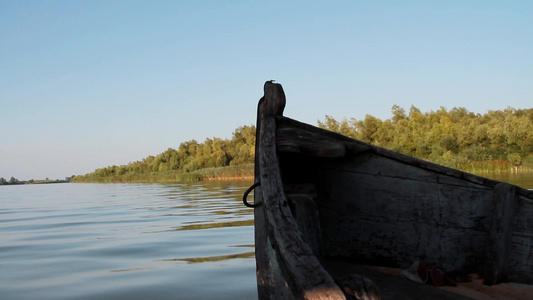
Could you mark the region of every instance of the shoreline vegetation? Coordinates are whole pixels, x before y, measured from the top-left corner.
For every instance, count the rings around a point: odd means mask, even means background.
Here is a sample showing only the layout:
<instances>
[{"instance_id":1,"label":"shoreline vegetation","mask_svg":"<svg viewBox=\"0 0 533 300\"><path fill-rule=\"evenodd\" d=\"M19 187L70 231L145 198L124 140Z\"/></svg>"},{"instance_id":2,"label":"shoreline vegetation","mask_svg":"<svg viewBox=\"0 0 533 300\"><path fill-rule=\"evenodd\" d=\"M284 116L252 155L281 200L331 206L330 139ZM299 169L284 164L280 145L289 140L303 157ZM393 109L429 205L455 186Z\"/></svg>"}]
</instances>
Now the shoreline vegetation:
<instances>
[{"instance_id":1,"label":"shoreline vegetation","mask_svg":"<svg viewBox=\"0 0 533 300\"><path fill-rule=\"evenodd\" d=\"M174 171L154 172L146 174L129 174L101 176L93 176L92 173L81 176L75 176L71 182L96 183L153 183L193 182L200 181L223 180L254 180L254 164L245 164L247 165L208 168L187 172Z\"/></svg>"},{"instance_id":2,"label":"shoreline vegetation","mask_svg":"<svg viewBox=\"0 0 533 300\"><path fill-rule=\"evenodd\" d=\"M241 126L234 131L231 139L209 138L202 143L192 140L180 144L178 149L169 148L164 152L156 156L149 156L140 161L132 162L126 165L116 166L115 165L97 169L91 173L79 176L73 176L70 182L177 182L234 179L253 179L255 148L255 126Z\"/></svg>"},{"instance_id":3,"label":"shoreline vegetation","mask_svg":"<svg viewBox=\"0 0 533 300\"><path fill-rule=\"evenodd\" d=\"M27 180L19 180L13 177L12 176L10 180L9 181L2 177L1 179L0 177L0 186L5 185L13 185L34 184L43 184L64 183L69 183L70 181L70 177L68 177L63 180L56 179L54 180L47 179L41 180L33 180L35 179Z\"/></svg>"},{"instance_id":4,"label":"shoreline vegetation","mask_svg":"<svg viewBox=\"0 0 533 300\"><path fill-rule=\"evenodd\" d=\"M533 172L533 109L519 109L509 108L480 114L472 113L463 108L455 108L448 110L443 107L436 111L423 113L412 105L408 113L394 104L391 118L384 120L366 114L364 120L348 119L338 120L326 115L324 121L318 121L318 126L368 143L463 171L479 175L494 173L526 173ZM171 148L156 156L149 156L143 160L119 166L113 166L97 169L91 173L72 177L70 182L174 182L235 179L252 180L254 171L255 141L255 126L242 126L235 130L231 139L209 138L202 143L193 140L181 143L177 150Z\"/></svg>"}]
</instances>

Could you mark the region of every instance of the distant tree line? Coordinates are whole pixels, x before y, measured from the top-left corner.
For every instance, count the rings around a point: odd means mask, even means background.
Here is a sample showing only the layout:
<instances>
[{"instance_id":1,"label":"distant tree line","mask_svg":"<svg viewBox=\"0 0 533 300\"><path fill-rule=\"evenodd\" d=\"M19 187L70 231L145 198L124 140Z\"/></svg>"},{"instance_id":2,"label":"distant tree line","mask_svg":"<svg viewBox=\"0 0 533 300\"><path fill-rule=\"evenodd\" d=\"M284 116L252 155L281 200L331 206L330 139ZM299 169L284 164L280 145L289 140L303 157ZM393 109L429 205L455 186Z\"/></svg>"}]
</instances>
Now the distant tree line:
<instances>
[{"instance_id":1,"label":"distant tree line","mask_svg":"<svg viewBox=\"0 0 533 300\"><path fill-rule=\"evenodd\" d=\"M231 166L240 166L248 164L253 164L255 155L255 126L243 126L238 128L234 131L231 139L208 138L202 143L192 140L181 143L177 149L169 148L162 153L156 156L149 156L140 161L132 162L128 164L117 166L115 165L97 169L92 173L80 176L75 176L72 181L99 181L98 178L114 177L118 179L131 180L138 178L144 178L139 176L156 173L166 173L170 172L179 173L186 173L209 168L215 168Z\"/></svg>"},{"instance_id":2,"label":"distant tree line","mask_svg":"<svg viewBox=\"0 0 533 300\"><path fill-rule=\"evenodd\" d=\"M70 182L70 177L66 177L65 180L61 180L57 179L55 180L51 180L47 178L43 180L36 180L32 179L28 180L19 180L14 177L11 177L9 181L2 177L0 177L0 186L3 185L11 185L32 184L38 184L59 183L66 183Z\"/></svg>"},{"instance_id":3,"label":"distant tree line","mask_svg":"<svg viewBox=\"0 0 533 300\"><path fill-rule=\"evenodd\" d=\"M489 111L483 115L470 112L463 108L455 108L448 110L443 107L436 111L424 113L412 105L408 113L401 107L394 105L392 109L392 118L384 120L368 115L362 120L350 119L336 120L330 116L326 116L324 121L317 122L319 126L369 143L440 164L456 168L473 169L482 162L486 165L501 165L505 167L518 168L526 162L529 166L533 165L533 109L518 109L508 108L501 111Z\"/></svg>"},{"instance_id":4,"label":"distant tree line","mask_svg":"<svg viewBox=\"0 0 533 300\"><path fill-rule=\"evenodd\" d=\"M0 179L0 185L11 185L22 184L25 182L21 181L20 181L14 177L11 177L9 181L2 177Z\"/></svg>"}]
</instances>

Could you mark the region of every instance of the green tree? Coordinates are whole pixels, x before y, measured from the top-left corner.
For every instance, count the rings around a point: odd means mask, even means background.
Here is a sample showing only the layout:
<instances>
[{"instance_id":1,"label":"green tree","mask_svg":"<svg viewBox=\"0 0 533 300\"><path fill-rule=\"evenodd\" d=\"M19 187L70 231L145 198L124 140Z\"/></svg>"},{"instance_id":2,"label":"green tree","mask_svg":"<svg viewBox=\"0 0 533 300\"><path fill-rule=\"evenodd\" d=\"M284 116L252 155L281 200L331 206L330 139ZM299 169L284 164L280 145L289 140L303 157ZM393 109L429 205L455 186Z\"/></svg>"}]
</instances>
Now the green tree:
<instances>
[{"instance_id":1,"label":"green tree","mask_svg":"<svg viewBox=\"0 0 533 300\"><path fill-rule=\"evenodd\" d=\"M233 133L233 136L228 147L229 163L233 166L246 164L254 162L255 153L255 149L256 131L255 126L245 126L237 128Z\"/></svg>"},{"instance_id":2,"label":"green tree","mask_svg":"<svg viewBox=\"0 0 533 300\"><path fill-rule=\"evenodd\" d=\"M508 159L511 163L513 166L517 167L521 166L522 162L522 156L518 153L512 153L508 154Z\"/></svg>"},{"instance_id":3,"label":"green tree","mask_svg":"<svg viewBox=\"0 0 533 300\"><path fill-rule=\"evenodd\" d=\"M381 127L383 122L379 119L370 115L367 114L362 122L358 122L357 124L358 130L356 131L360 132L361 140L366 141L364 142L374 143L376 139L376 135L379 130Z\"/></svg>"}]
</instances>

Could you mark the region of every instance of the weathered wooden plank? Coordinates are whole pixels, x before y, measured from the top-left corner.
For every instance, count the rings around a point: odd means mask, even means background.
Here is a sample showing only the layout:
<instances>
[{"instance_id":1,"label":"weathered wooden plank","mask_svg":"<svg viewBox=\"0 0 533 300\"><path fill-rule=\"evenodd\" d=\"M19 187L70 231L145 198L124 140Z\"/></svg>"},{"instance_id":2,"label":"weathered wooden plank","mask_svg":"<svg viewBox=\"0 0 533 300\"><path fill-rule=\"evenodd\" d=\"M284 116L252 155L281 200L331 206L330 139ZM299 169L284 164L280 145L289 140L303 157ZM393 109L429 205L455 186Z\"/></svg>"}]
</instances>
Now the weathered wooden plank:
<instances>
[{"instance_id":1,"label":"weathered wooden plank","mask_svg":"<svg viewBox=\"0 0 533 300\"><path fill-rule=\"evenodd\" d=\"M509 262L510 250L509 248L512 235L512 225L515 213L515 199L516 195L514 186L506 183L499 183L494 187L493 206L494 210L491 229L489 232L489 240L487 252L487 269L485 273L485 283L491 285L507 281L507 271L509 267Z\"/></svg>"},{"instance_id":2,"label":"weathered wooden plank","mask_svg":"<svg viewBox=\"0 0 533 300\"><path fill-rule=\"evenodd\" d=\"M308 195L316 201L316 200L318 196L317 191L315 184L311 183L288 183L284 182L284 184L283 188L285 192L286 195L295 194L304 194Z\"/></svg>"},{"instance_id":3,"label":"weathered wooden plank","mask_svg":"<svg viewBox=\"0 0 533 300\"><path fill-rule=\"evenodd\" d=\"M533 199L521 196L516 199L515 205L516 205L511 238L509 247L510 251L508 275L509 281L512 281L533 284Z\"/></svg>"},{"instance_id":4,"label":"weathered wooden plank","mask_svg":"<svg viewBox=\"0 0 533 300\"><path fill-rule=\"evenodd\" d=\"M322 157L340 157L344 156L346 152L345 145L341 142L325 137L322 135L289 126L280 126L277 130L277 150L280 152L286 152L301 153L306 155Z\"/></svg>"},{"instance_id":5,"label":"weathered wooden plank","mask_svg":"<svg viewBox=\"0 0 533 300\"><path fill-rule=\"evenodd\" d=\"M364 174L374 175L377 177L392 177L416 180L424 182L433 183L437 183L437 174L393 160L385 158L372 152L366 152L348 159L338 160L325 163L320 167L335 171L356 172Z\"/></svg>"},{"instance_id":6,"label":"weathered wooden plank","mask_svg":"<svg viewBox=\"0 0 533 300\"><path fill-rule=\"evenodd\" d=\"M294 220L284 193L277 159L275 137L275 118L271 116L263 116L261 120L262 128L259 134L259 140L261 149L258 154L258 162L260 166L260 177L262 196L261 205L265 212L265 226L267 230L268 238L276 255L270 259L276 259L279 267L279 272L273 274L276 283L285 282L294 297L304 299L344 299L344 295L328 273L324 270L308 245L303 241L297 225ZM275 290L265 295L259 295L265 300L275 296Z\"/></svg>"},{"instance_id":7,"label":"weathered wooden plank","mask_svg":"<svg viewBox=\"0 0 533 300\"><path fill-rule=\"evenodd\" d=\"M256 270L257 287L258 293L258 298L263 300L272 299L291 299L292 294L289 289L284 279L280 276L275 276L275 274L280 274L281 272L277 263L275 252L270 241L269 232L269 224L266 218L266 213L263 196L263 192L261 186L255 187L254 198L254 232L255 244ZM261 150L260 138L261 126L261 116L262 104L264 104L264 97L258 102L256 130L256 138L255 153L258 154ZM255 181L260 183L260 173L259 155L255 156Z\"/></svg>"},{"instance_id":8,"label":"weathered wooden plank","mask_svg":"<svg viewBox=\"0 0 533 300\"><path fill-rule=\"evenodd\" d=\"M288 194L287 197L291 211L297 224L303 240L311 249L313 253L319 260L322 256L321 243L321 235L320 222L318 212L318 208L313 198L306 194Z\"/></svg>"},{"instance_id":9,"label":"weathered wooden plank","mask_svg":"<svg viewBox=\"0 0 533 300\"><path fill-rule=\"evenodd\" d=\"M479 189L476 187L451 185L438 183L438 191L432 191L437 194L439 201L436 205L440 206L441 212L440 222L441 226L464 229L473 229L485 232L488 232L492 216L493 205L492 201L492 191L484 189Z\"/></svg>"},{"instance_id":10,"label":"weathered wooden plank","mask_svg":"<svg viewBox=\"0 0 533 300\"><path fill-rule=\"evenodd\" d=\"M273 83L273 81L267 81L264 85L264 96L260 100L258 105L259 107L258 116L268 116L266 115L275 116L282 116L286 103L286 98L282 86L279 84Z\"/></svg>"},{"instance_id":11,"label":"weathered wooden plank","mask_svg":"<svg viewBox=\"0 0 533 300\"><path fill-rule=\"evenodd\" d=\"M320 181L328 182L328 187L340 193L339 197L349 205L371 205L380 208L375 212L383 215L384 220L394 220L394 216L399 215L407 221L427 214L429 208L423 205L427 205L434 209L442 209L449 212L450 219L442 218L443 225L458 223L454 225L472 228L488 222L480 222L490 214L490 201L493 191L468 184L464 186L453 184L445 184L441 182L440 177L436 178L424 171L416 170L410 172L409 167L404 167L398 163L385 163L377 161L377 165L385 167L382 172L370 170L365 163L353 164L354 168L342 170L330 168L328 164L318 173L322 174ZM416 214L403 210L416 209ZM409 172L409 174L401 174L402 169ZM368 215L370 211L366 210L364 214ZM455 215L457 210L460 215ZM368 200L373 200L372 204ZM329 205L323 201L324 205ZM485 225L485 229L489 227Z\"/></svg>"},{"instance_id":12,"label":"weathered wooden plank","mask_svg":"<svg viewBox=\"0 0 533 300\"><path fill-rule=\"evenodd\" d=\"M403 162L387 158L369 151L356 156L336 161L331 163L330 169L358 172L379 176L405 178L431 183L440 183L450 185L483 189L489 191L493 188L476 183L441 173L436 173L426 169L417 167ZM323 167L329 167L327 165Z\"/></svg>"},{"instance_id":13,"label":"weathered wooden plank","mask_svg":"<svg viewBox=\"0 0 533 300\"><path fill-rule=\"evenodd\" d=\"M346 296L347 299L352 300L380 300L381 298L380 294L376 285L369 279L365 277L358 274L350 274L335 278L335 282L340 286Z\"/></svg>"},{"instance_id":14,"label":"weathered wooden plank","mask_svg":"<svg viewBox=\"0 0 533 300\"><path fill-rule=\"evenodd\" d=\"M454 186L440 185L436 183L429 184L414 180L390 177L378 177L366 174L343 172L339 175L331 171L322 173L320 192L320 212L326 255L349 257L365 262L388 264L406 267L416 260L422 260L434 266L444 268L449 271L478 267L484 262L485 244L487 243L491 212L490 201L491 194L483 190L467 188L459 190Z\"/></svg>"},{"instance_id":15,"label":"weathered wooden plank","mask_svg":"<svg viewBox=\"0 0 533 300\"><path fill-rule=\"evenodd\" d=\"M372 151L384 157L386 157L395 160L400 161L408 165L427 170L438 174L442 174L457 178L477 184L493 187L498 182L493 180L492 180L471 174L463 172L458 170L435 164L430 162L406 155L399 153L386 149L378 147L374 147Z\"/></svg>"}]
</instances>

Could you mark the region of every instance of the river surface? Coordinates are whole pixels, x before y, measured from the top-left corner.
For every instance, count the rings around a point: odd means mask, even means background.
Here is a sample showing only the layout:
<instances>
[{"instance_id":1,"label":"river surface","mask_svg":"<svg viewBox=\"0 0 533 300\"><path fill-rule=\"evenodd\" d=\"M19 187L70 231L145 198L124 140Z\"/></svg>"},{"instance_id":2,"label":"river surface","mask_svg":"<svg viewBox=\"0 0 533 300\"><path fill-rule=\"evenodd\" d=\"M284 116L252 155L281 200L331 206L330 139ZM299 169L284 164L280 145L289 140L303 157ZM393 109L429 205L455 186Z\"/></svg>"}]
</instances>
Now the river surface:
<instances>
[{"instance_id":1,"label":"river surface","mask_svg":"<svg viewBox=\"0 0 533 300\"><path fill-rule=\"evenodd\" d=\"M242 193L252 182L204 182L189 184L52 184L5 186L0 187L0 299L16 300L25 299L257 299L253 239L253 210L245 207L241 201ZM533 174L491 174L491 178L510 182L526 188L533 188Z\"/></svg>"},{"instance_id":2,"label":"river surface","mask_svg":"<svg viewBox=\"0 0 533 300\"><path fill-rule=\"evenodd\" d=\"M0 187L0 299L243 299L257 299L255 272L253 225L253 210L242 205L242 193L252 182L207 182L191 184L54 184L5 186Z\"/></svg>"},{"instance_id":3,"label":"river surface","mask_svg":"<svg viewBox=\"0 0 533 300\"><path fill-rule=\"evenodd\" d=\"M533 189L533 173L500 173L480 174L480 176L486 177L497 180L511 183L527 189Z\"/></svg>"}]
</instances>

